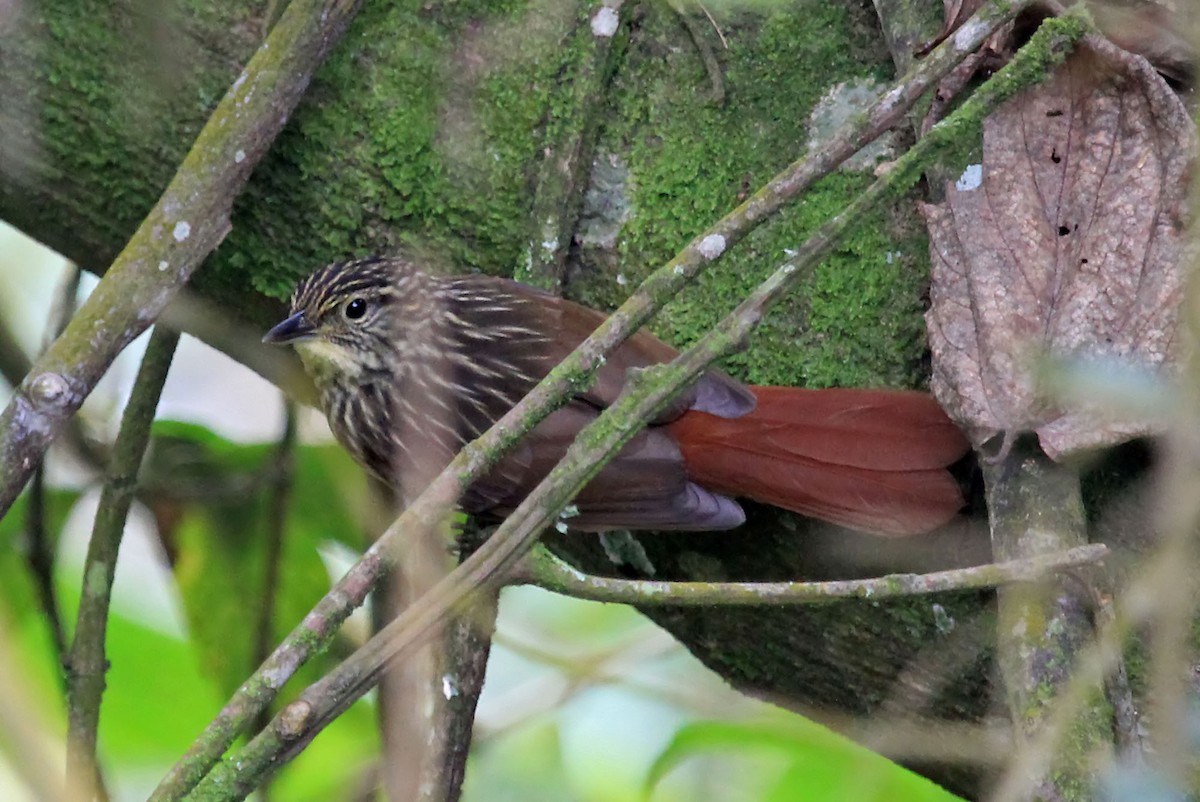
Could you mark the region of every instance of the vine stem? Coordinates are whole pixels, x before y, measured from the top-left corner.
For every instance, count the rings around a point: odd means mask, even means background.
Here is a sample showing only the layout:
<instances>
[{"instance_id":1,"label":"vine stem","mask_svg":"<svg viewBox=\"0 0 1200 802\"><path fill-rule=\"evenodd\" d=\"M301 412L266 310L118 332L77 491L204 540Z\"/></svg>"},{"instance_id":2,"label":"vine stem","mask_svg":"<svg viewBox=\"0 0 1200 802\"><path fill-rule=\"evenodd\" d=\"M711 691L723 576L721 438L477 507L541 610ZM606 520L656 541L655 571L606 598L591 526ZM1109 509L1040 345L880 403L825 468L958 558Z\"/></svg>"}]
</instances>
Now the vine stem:
<instances>
[{"instance_id":1,"label":"vine stem","mask_svg":"<svg viewBox=\"0 0 1200 802\"><path fill-rule=\"evenodd\" d=\"M102 491L84 565L81 598L72 645L64 660L67 677L68 722L67 771L69 784L76 787L95 787L98 778L96 758L97 733L108 662L106 655L106 635L112 589L119 550L126 521L137 487L137 476L150 436L150 429L179 338L178 332L155 326L137 375L131 396L125 409Z\"/></svg>"}]
</instances>

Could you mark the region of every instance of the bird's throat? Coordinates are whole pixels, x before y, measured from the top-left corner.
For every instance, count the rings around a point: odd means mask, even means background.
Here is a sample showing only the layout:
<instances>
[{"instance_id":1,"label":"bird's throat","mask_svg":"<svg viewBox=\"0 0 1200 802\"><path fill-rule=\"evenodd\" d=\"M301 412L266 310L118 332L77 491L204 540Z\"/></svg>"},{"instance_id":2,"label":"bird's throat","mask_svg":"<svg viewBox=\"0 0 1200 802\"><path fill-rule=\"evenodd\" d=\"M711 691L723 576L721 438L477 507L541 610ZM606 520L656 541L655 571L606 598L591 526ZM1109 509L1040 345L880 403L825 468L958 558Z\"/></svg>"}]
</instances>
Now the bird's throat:
<instances>
[{"instance_id":1,"label":"bird's throat","mask_svg":"<svg viewBox=\"0 0 1200 802\"><path fill-rule=\"evenodd\" d=\"M353 381L363 370L362 364L350 350L343 346L323 339L313 338L296 343L296 350L306 370L318 386L322 386L339 381Z\"/></svg>"}]
</instances>

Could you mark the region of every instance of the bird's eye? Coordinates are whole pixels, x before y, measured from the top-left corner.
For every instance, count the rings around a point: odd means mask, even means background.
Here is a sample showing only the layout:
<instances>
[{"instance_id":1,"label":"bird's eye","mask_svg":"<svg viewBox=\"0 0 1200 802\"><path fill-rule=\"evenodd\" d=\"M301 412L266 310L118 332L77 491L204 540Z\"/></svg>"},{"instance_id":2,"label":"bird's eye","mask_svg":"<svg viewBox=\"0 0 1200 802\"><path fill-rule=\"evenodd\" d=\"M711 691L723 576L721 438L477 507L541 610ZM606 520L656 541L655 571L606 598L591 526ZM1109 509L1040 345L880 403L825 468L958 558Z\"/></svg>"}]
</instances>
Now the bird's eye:
<instances>
[{"instance_id":1,"label":"bird's eye","mask_svg":"<svg viewBox=\"0 0 1200 802\"><path fill-rule=\"evenodd\" d=\"M367 302L361 298L353 298L348 302L344 308L344 314L347 319L352 320L359 320L365 316L367 309Z\"/></svg>"}]
</instances>

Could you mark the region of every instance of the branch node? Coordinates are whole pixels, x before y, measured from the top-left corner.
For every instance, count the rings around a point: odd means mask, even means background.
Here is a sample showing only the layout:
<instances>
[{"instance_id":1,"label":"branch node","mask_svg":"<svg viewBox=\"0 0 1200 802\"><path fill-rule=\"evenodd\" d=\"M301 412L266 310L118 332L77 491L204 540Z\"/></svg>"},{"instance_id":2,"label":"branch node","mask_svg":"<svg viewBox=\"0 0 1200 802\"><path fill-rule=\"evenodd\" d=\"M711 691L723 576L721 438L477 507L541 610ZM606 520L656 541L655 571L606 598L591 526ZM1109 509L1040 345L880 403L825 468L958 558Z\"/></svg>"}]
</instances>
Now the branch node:
<instances>
[{"instance_id":1,"label":"branch node","mask_svg":"<svg viewBox=\"0 0 1200 802\"><path fill-rule=\"evenodd\" d=\"M291 703L282 710L276 721L276 730L280 737L288 741L294 741L303 735L309 728L313 712L312 704L302 699Z\"/></svg>"},{"instance_id":2,"label":"branch node","mask_svg":"<svg viewBox=\"0 0 1200 802\"><path fill-rule=\"evenodd\" d=\"M29 397L37 411L61 410L68 405L71 395L69 386L66 380L62 375L52 372L48 372L37 375L29 384Z\"/></svg>"}]
</instances>

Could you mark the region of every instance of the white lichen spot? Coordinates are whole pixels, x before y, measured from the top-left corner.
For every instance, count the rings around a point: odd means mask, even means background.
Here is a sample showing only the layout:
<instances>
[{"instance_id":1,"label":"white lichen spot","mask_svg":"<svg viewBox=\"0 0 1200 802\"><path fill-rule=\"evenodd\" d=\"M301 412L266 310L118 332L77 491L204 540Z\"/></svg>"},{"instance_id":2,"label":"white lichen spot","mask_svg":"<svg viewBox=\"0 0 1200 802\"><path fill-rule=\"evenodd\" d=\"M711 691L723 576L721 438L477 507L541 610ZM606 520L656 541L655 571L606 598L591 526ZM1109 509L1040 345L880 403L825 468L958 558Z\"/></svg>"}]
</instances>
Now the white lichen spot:
<instances>
[{"instance_id":1,"label":"white lichen spot","mask_svg":"<svg viewBox=\"0 0 1200 802\"><path fill-rule=\"evenodd\" d=\"M541 246L543 253L546 257L552 257L557 251L559 246L559 242L557 238L551 238L542 241Z\"/></svg>"},{"instance_id":2,"label":"white lichen spot","mask_svg":"<svg viewBox=\"0 0 1200 802\"><path fill-rule=\"evenodd\" d=\"M628 284L628 280L623 273L617 273L616 280L619 286L624 286Z\"/></svg>"},{"instance_id":3,"label":"white lichen spot","mask_svg":"<svg viewBox=\"0 0 1200 802\"><path fill-rule=\"evenodd\" d=\"M797 268L795 264L789 262L781 267L781 271L785 274L789 275L795 272Z\"/></svg>"},{"instance_id":4,"label":"white lichen spot","mask_svg":"<svg viewBox=\"0 0 1200 802\"><path fill-rule=\"evenodd\" d=\"M260 673L262 678L270 688L279 688L290 679L290 674L284 667L277 667L264 670Z\"/></svg>"},{"instance_id":5,"label":"white lichen spot","mask_svg":"<svg viewBox=\"0 0 1200 802\"><path fill-rule=\"evenodd\" d=\"M568 530L568 527L566 523L562 521L557 521L555 525L555 530L562 534L566 534Z\"/></svg>"},{"instance_id":6,"label":"white lichen spot","mask_svg":"<svg viewBox=\"0 0 1200 802\"><path fill-rule=\"evenodd\" d=\"M591 30L595 36L605 38L612 37L617 31L619 24L619 16L615 9L605 6L600 9L592 18L591 23Z\"/></svg>"},{"instance_id":7,"label":"white lichen spot","mask_svg":"<svg viewBox=\"0 0 1200 802\"><path fill-rule=\"evenodd\" d=\"M982 182L982 164L973 164L967 166L955 184L955 188L959 191L965 192L974 190L981 186Z\"/></svg>"},{"instance_id":8,"label":"white lichen spot","mask_svg":"<svg viewBox=\"0 0 1200 802\"><path fill-rule=\"evenodd\" d=\"M578 516L580 513L578 506L574 504L568 504L559 514L559 519L566 520Z\"/></svg>"},{"instance_id":9,"label":"white lichen spot","mask_svg":"<svg viewBox=\"0 0 1200 802\"><path fill-rule=\"evenodd\" d=\"M683 276L685 271L683 265L676 265L674 269L673 268L673 273L678 276Z\"/></svg>"},{"instance_id":10,"label":"white lichen spot","mask_svg":"<svg viewBox=\"0 0 1200 802\"><path fill-rule=\"evenodd\" d=\"M955 620L946 610L942 605L935 603L931 605L936 629L941 634L947 634L954 630L956 624Z\"/></svg>"},{"instance_id":11,"label":"white lichen spot","mask_svg":"<svg viewBox=\"0 0 1200 802\"><path fill-rule=\"evenodd\" d=\"M163 260L158 263L157 267L160 272L165 272L170 266L168 261Z\"/></svg>"},{"instance_id":12,"label":"white lichen spot","mask_svg":"<svg viewBox=\"0 0 1200 802\"><path fill-rule=\"evenodd\" d=\"M98 596L104 593L107 583L107 564L101 561L97 561L90 566L87 572L86 579L86 583L89 595L93 596Z\"/></svg>"},{"instance_id":13,"label":"white lichen spot","mask_svg":"<svg viewBox=\"0 0 1200 802\"><path fill-rule=\"evenodd\" d=\"M967 53L979 46L972 41L979 35L980 28L984 27L985 23L971 17L968 21L959 28L954 37L954 48L960 53Z\"/></svg>"},{"instance_id":14,"label":"white lichen spot","mask_svg":"<svg viewBox=\"0 0 1200 802\"><path fill-rule=\"evenodd\" d=\"M244 84L247 79L247 74L244 72L242 72L232 85L232 89L235 93Z\"/></svg>"},{"instance_id":15,"label":"white lichen spot","mask_svg":"<svg viewBox=\"0 0 1200 802\"><path fill-rule=\"evenodd\" d=\"M241 164L245 160L246 156L244 149L239 149L235 152L234 157L235 163Z\"/></svg>"},{"instance_id":16,"label":"white lichen spot","mask_svg":"<svg viewBox=\"0 0 1200 802\"><path fill-rule=\"evenodd\" d=\"M173 230L174 239L178 242L182 242L187 239L190 234L190 224L186 221L181 221L176 224Z\"/></svg>"},{"instance_id":17,"label":"white lichen spot","mask_svg":"<svg viewBox=\"0 0 1200 802\"><path fill-rule=\"evenodd\" d=\"M444 698L448 700L454 698L457 694L457 689L451 676L447 674L442 677L442 689Z\"/></svg>"},{"instance_id":18,"label":"white lichen spot","mask_svg":"<svg viewBox=\"0 0 1200 802\"><path fill-rule=\"evenodd\" d=\"M783 252L786 257L791 258L795 256L799 252L795 249L789 248L784 248Z\"/></svg>"},{"instance_id":19,"label":"white lichen spot","mask_svg":"<svg viewBox=\"0 0 1200 802\"><path fill-rule=\"evenodd\" d=\"M698 247L699 253L708 260L713 260L720 256L724 251L726 247L726 238L718 234L712 234L704 238L700 243Z\"/></svg>"}]
</instances>

